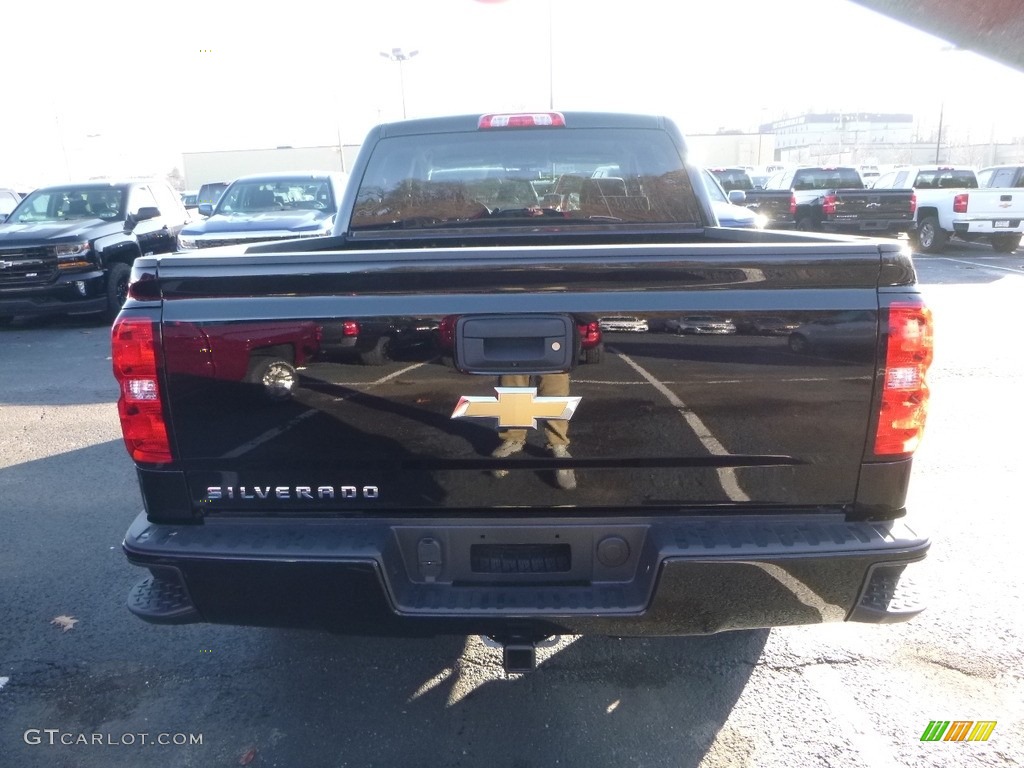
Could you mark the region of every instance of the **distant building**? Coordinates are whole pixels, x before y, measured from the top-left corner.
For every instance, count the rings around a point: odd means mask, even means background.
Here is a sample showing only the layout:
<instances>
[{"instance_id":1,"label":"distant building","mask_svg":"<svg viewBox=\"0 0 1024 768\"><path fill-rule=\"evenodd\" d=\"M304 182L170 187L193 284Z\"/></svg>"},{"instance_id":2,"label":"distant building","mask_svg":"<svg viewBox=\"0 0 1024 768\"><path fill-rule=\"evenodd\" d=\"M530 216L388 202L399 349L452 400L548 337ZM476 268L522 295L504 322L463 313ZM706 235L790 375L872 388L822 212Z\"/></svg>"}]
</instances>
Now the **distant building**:
<instances>
[{"instance_id":1,"label":"distant building","mask_svg":"<svg viewBox=\"0 0 1024 768\"><path fill-rule=\"evenodd\" d=\"M775 148L775 137L770 134L756 133L720 132L715 134L687 134L686 139L690 159L699 165L710 167L741 166L760 167L776 160Z\"/></svg>"},{"instance_id":2,"label":"distant building","mask_svg":"<svg viewBox=\"0 0 1024 768\"><path fill-rule=\"evenodd\" d=\"M286 171L348 171L354 162L359 145L329 145L312 147L282 147L271 149L257 149L183 153L182 158L186 189L197 189L205 182L232 181L240 176L259 173Z\"/></svg>"},{"instance_id":3,"label":"distant building","mask_svg":"<svg viewBox=\"0 0 1024 768\"><path fill-rule=\"evenodd\" d=\"M809 113L772 122L761 126L761 132L774 134L775 148L781 152L792 148L830 146L839 148L845 146L868 146L878 144L900 144L912 142L915 137L915 120L913 114L842 112L838 113Z\"/></svg>"},{"instance_id":4,"label":"distant building","mask_svg":"<svg viewBox=\"0 0 1024 768\"><path fill-rule=\"evenodd\" d=\"M937 131L922 131L920 122L912 114L866 113L843 112L839 113L809 113L761 124L758 132L721 130L713 134L686 134L690 157L696 164L708 167L745 166L762 170L773 162L788 165L865 165L927 164L939 161L981 167L998 164L1015 164L1024 162L1024 135L1010 141L979 140L951 125L945 126L940 141Z\"/></svg>"}]
</instances>

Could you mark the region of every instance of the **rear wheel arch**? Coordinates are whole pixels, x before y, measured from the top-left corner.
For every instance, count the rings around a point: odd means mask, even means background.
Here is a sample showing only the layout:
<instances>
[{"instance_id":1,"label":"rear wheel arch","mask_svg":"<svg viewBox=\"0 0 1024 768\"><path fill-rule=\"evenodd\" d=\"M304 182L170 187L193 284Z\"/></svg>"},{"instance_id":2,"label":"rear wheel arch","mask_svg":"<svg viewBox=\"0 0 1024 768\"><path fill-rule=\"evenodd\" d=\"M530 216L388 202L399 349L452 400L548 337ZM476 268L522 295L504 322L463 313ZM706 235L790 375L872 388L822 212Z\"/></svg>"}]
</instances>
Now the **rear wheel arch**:
<instances>
[{"instance_id":1,"label":"rear wheel arch","mask_svg":"<svg viewBox=\"0 0 1024 768\"><path fill-rule=\"evenodd\" d=\"M371 366L383 365L390 360L391 338L388 334L380 336L371 348L359 354L360 360L364 365L373 365Z\"/></svg>"},{"instance_id":2,"label":"rear wheel arch","mask_svg":"<svg viewBox=\"0 0 1024 768\"><path fill-rule=\"evenodd\" d=\"M128 288L131 270L131 265L123 261L114 261L107 265L105 281L105 289L107 304L104 313L104 320L112 323L124 304L128 296Z\"/></svg>"},{"instance_id":3,"label":"rear wheel arch","mask_svg":"<svg viewBox=\"0 0 1024 768\"><path fill-rule=\"evenodd\" d=\"M1018 234L1007 233L994 235L991 240L991 246L996 252L1009 254L1014 253L1021 243L1022 235Z\"/></svg>"},{"instance_id":4,"label":"rear wheel arch","mask_svg":"<svg viewBox=\"0 0 1024 768\"><path fill-rule=\"evenodd\" d=\"M800 231L815 231L817 228L816 222L813 216L807 212L798 213L796 223L796 229Z\"/></svg>"},{"instance_id":5,"label":"rear wheel arch","mask_svg":"<svg viewBox=\"0 0 1024 768\"><path fill-rule=\"evenodd\" d=\"M806 336L798 332L792 332L788 338L788 346L792 352L800 354L808 352L811 346L809 341Z\"/></svg>"},{"instance_id":6,"label":"rear wheel arch","mask_svg":"<svg viewBox=\"0 0 1024 768\"><path fill-rule=\"evenodd\" d=\"M948 233L943 230L937 217L933 215L926 215L919 218L916 233L916 241L919 248L923 251L932 253L941 251L945 246L948 240Z\"/></svg>"}]
</instances>

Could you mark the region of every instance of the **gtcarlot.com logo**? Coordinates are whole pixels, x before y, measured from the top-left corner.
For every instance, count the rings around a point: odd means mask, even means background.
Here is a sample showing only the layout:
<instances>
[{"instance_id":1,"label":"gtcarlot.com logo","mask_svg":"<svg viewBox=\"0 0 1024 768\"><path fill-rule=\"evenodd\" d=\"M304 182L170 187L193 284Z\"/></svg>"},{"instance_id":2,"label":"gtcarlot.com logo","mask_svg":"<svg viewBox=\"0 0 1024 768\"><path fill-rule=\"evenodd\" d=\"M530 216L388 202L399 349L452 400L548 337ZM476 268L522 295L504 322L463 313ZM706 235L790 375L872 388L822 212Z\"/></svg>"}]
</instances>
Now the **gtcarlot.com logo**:
<instances>
[{"instance_id":1,"label":"gtcarlot.com logo","mask_svg":"<svg viewBox=\"0 0 1024 768\"><path fill-rule=\"evenodd\" d=\"M994 721L930 721L921 737L920 741L987 741L998 723Z\"/></svg>"},{"instance_id":2,"label":"gtcarlot.com logo","mask_svg":"<svg viewBox=\"0 0 1024 768\"><path fill-rule=\"evenodd\" d=\"M82 733L66 732L59 729L27 729L22 736L27 745L74 746L194 746L203 744L203 734L137 732L133 733Z\"/></svg>"}]
</instances>

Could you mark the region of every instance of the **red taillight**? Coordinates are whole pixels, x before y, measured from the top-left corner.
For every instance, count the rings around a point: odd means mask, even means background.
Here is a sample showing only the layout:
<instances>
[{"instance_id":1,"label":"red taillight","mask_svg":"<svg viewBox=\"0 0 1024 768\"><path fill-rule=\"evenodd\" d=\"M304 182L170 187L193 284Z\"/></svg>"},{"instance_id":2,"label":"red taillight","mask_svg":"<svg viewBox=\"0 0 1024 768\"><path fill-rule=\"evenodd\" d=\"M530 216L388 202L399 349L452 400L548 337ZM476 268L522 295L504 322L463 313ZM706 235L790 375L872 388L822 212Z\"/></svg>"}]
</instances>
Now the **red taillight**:
<instances>
[{"instance_id":1,"label":"red taillight","mask_svg":"<svg viewBox=\"0 0 1024 768\"><path fill-rule=\"evenodd\" d=\"M343 322L342 331L343 336L347 337L358 336L360 331L358 323L356 321L348 320Z\"/></svg>"},{"instance_id":2,"label":"red taillight","mask_svg":"<svg viewBox=\"0 0 1024 768\"><path fill-rule=\"evenodd\" d=\"M478 121L478 129L529 127L565 127L565 117L559 112L546 112L544 113L517 113L487 114L480 117Z\"/></svg>"},{"instance_id":3,"label":"red taillight","mask_svg":"<svg viewBox=\"0 0 1024 768\"><path fill-rule=\"evenodd\" d=\"M953 203L953 211L956 213L968 213L969 195L966 193L962 193L955 195Z\"/></svg>"},{"instance_id":4,"label":"red taillight","mask_svg":"<svg viewBox=\"0 0 1024 768\"><path fill-rule=\"evenodd\" d=\"M910 200L910 214L914 214L916 211L917 202L916 193L912 193Z\"/></svg>"},{"instance_id":5,"label":"red taillight","mask_svg":"<svg viewBox=\"0 0 1024 768\"><path fill-rule=\"evenodd\" d=\"M833 215L836 213L837 201L837 195L826 195L823 197L822 206L823 214L828 215Z\"/></svg>"},{"instance_id":6,"label":"red taillight","mask_svg":"<svg viewBox=\"0 0 1024 768\"><path fill-rule=\"evenodd\" d=\"M922 302L895 302L889 307L888 336L884 373L882 379L882 395L874 451L876 455L904 455L912 453L919 445L925 424L929 393L926 380L926 374L933 357L933 328L931 312Z\"/></svg>"},{"instance_id":7,"label":"red taillight","mask_svg":"<svg viewBox=\"0 0 1024 768\"><path fill-rule=\"evenodd\" d=\"M454 348L455 333L456 325L459 315L450 315L442 318L439 323L438 328L438 341L441 348L445 350L450 350Z\"/></svg>"},{"instance_id":8,"label":"red taillight","mask_svg":"<svg viewBox=\"0 0 1024 768\"><path fill-rule=\"evenodd\" d=\"M797 204L795 195L791 195L789 203L789 213L795 216L797 211Z\"/></svg>"},{"instance_id":9,"label":"red taillight","mask_svg":"<svg viewBox=\"0 0 1024 768\"><path fill-rule=\"evenodd\" d=\"M154 324L150 319L129 317L117 320L112 328L112 358L114 375L120 386L118 409L126 448L135 462L154 463L168 463L172 458L162 404L156 357L156 337Z\"/></svg>"},{"instance_id":10,"label":"red taillight","mask_svg":"<svg viewBox=\"0 0 1024 768\"><path fill-rule=\"evenodd\" d=\"M585 347L595 345L600 342L602 335L597 321L586 323L578 323L578 329L581 339L581 344Z\"/></svg>"}]
</instances>

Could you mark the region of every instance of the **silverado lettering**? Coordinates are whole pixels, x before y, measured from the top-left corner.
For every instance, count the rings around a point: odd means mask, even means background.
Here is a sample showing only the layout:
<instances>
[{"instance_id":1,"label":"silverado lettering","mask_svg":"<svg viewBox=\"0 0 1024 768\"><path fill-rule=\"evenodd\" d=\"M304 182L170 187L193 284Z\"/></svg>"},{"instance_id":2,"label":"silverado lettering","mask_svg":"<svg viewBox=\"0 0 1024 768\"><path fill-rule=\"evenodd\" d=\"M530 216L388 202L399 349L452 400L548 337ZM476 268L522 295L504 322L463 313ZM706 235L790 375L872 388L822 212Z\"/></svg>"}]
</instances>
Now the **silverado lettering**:
<instances>
[{"instance_id":1,"label":"silverado lettering","mask_svg":"<svg viewBox=\"0 0 1024 768\"><path fill-rule=\"evenodd\" d=\"M129 560L150 572L129 594L129 609L144 620L306 628L376 635L482 634L504 645L506 669L530 669L536 645L555 634L680 635L835 621L883 623L906 620L923 610L910 580L931 545L906 507L908 483L927 412L933 326L904 243L856 236L720 227L699 168L688 162L685 140L672 121L656 116L571 112L456 116L380 125L368 134L351 174L330 236L138 258L127 299L112 329L112 356L125 444L135 463L146 508L129 527L122 546Z\"/></svg>"},{"instance_id":2,"label":"silverado lettering","mask_svg":"<svg viewBox=\"0 0 1024 768\"><path fill-rule=\"evenodd\" d=\"M273 488L273 497L277 499L354 499L358 498L375 499L380 495L377 486L338 486L322 485L320 486L277 486ZM271 487L251 486L251 494L246 486L211 486L206 489L205 501L236 498L245 500L268 499L271 495Z\"/></svg>"}]
</instances>

